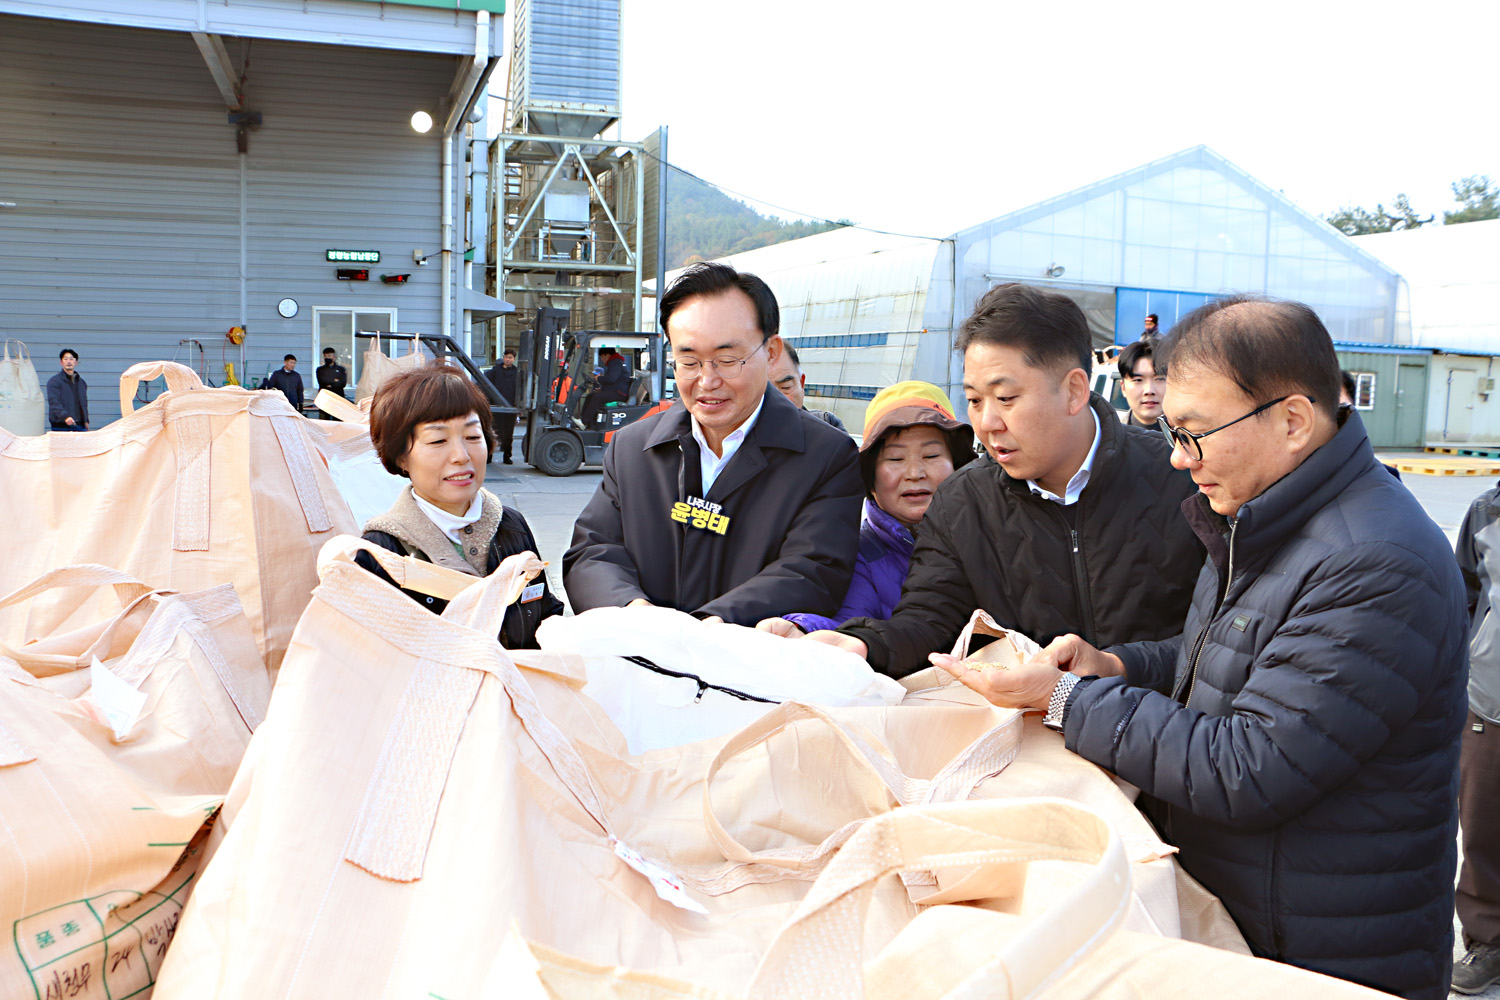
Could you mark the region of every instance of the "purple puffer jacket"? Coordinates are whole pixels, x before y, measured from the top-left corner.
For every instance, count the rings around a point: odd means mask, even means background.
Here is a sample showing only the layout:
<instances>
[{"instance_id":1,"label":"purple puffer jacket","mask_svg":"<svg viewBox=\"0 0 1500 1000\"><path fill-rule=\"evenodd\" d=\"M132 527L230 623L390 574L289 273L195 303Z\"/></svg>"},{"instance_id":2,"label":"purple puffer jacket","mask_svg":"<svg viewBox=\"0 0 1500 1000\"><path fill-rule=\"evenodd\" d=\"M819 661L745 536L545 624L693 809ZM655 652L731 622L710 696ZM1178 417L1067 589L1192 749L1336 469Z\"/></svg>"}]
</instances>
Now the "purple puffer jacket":
<instances>
[{"instance_id":1,"label":"purple puffer jacket","mask_svg":"<svg viewBox=\"0 0 1500 1000\"><path fill-rule=\"evenodd\" d=\"M805 632L837 628L843 621L863 616L884 620L890 618L900 598L914 547L912 530L867 498L864 504L858 552L852 582L839 610L833 618L807 613L791 613L783 616Z\"/></svg>"}]
</instances>

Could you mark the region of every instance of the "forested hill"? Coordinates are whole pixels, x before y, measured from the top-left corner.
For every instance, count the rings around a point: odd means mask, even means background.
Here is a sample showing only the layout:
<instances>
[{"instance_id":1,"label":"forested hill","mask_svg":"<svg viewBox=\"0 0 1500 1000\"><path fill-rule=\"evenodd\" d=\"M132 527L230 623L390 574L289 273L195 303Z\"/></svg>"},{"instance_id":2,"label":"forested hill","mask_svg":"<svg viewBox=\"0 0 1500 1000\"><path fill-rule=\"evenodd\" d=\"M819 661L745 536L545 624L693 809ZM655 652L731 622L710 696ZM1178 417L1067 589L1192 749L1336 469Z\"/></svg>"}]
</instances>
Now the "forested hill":
<instances>
[{"instance_id":1,"label":"forested hill","mask_svg":"<svg viewBox=\"0 0 1500 1000\"><path fill-rule=\"evenodd\" d=\"M839 228L839 223L798 221L792 222L761 214L746 204L677 169L672 169L668 183L668 206L666 264L670 270L701 259L711 259Z\"/></svg>"}]
</instances>

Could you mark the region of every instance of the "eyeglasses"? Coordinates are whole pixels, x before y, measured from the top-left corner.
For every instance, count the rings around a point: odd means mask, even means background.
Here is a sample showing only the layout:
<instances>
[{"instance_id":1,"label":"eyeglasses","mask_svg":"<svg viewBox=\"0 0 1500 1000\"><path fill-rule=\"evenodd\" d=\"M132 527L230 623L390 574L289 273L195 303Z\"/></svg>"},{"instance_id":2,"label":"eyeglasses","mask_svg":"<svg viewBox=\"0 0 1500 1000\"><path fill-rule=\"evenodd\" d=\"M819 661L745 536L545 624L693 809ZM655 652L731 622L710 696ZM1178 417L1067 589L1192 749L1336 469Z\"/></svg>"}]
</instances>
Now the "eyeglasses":
<instances>
[{"instance_id":1,"label":"eyeglasses","mask_svg":"<svg viewBox=\"0 0 1500 1000\"><path fill-rule=\"evenodd\" d=\"M1175 448L1179 448L1194 461L1202 461L1203 455L1201 444L1202 439L1257 415L1291 397L1287 395L1263 404L1243 416L1206 432L1196 433L1171 426L1164 416L1158 417L1158 426L1168 440ZM1317 403L1314 398L1308 397L1309 403Z\"/></svg>"},{"instance_id":2,"label":"eyeglasses","mask_svg":"<svg viewBox=\"0 0 1500 1000\"><path fill-rule=\"evenodd\" d=\"M721 357L702 362L694 359L675 360L669 363L678 382L695 380L701 376L705 363L721 378L727 381L738 379L743 373L744 367L753 356L766 346L767 341L763 341L761 345L744 358Z\"/></svg>"}]
</instances>

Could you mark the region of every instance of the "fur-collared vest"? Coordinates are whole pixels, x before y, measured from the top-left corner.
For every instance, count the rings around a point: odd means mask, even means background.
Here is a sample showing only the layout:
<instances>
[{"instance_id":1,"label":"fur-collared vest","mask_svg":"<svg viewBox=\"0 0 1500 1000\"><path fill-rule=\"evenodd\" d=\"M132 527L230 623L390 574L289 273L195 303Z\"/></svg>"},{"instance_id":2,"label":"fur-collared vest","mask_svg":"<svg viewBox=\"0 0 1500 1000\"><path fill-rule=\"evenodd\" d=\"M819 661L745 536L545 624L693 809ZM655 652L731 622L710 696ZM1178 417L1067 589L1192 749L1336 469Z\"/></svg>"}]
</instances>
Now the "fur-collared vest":
<instances>
[{"instance_id":1,"label":"fur-collared vest","mask_svg":"<svg viewBox=\"0 0 1500 1000\"><path fill-rule=\"evenodd\" d=\"M505 557L525 551L537 552L537 544L527 522L519 512L504 507L498 497L482 489L483 512L480 520L464 528L462 549L419 508L409 485L388 511L366 522L363 539L384 548L479 578L494 571ZM565 605L551 592L544 573L533 585L542 587L539 592L529 587L522 599L508 609L498 638L506 648L535 647L535 630L544 618L563 613ZM439 615L446 609L447 601L406 589L402 591ZM361 553L355 561L394 586L396 582L368 555Z\"/></svg>"}]
</instances>

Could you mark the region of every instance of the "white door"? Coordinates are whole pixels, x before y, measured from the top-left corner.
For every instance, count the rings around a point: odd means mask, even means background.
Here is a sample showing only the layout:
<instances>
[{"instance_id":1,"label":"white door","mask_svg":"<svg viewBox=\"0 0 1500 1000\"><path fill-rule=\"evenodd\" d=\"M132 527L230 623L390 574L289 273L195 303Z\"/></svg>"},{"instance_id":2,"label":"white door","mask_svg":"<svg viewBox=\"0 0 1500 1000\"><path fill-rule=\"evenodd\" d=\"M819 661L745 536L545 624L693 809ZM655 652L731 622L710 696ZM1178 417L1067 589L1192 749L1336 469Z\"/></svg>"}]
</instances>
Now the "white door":
<instances>
[{"instance_id":1,"label":"white door","mask_svg":"<svg viewBox=\"0 0 1500 1000\"><path fill-rule=\"evenodd\" d=\"M1449 372L1448 385L1447 414L1444 437L1444 441L1467 442L1471 436L1473 412L1476 399L1476 387L1477 373L1465 370L1453 370Z\"/></svg>"},{"instance_id":2,"label":"white door","mask_svg":"<svg viewBox=\"0 0 1500 1000\"><path fill-rule=\"evenodd\" d=\"M396 332L396 310L376 308L314 307L314 365L322 364L322 348L333 347L337 353L337 361L348 369L350 388L357 384L362 367L362 354L374 343L368 340L360 341L355 338L355 332ZM383 343L382 348L388 356L406 352L398 349L393 351L391 343Z\"/></svg>"}]
</instances>

